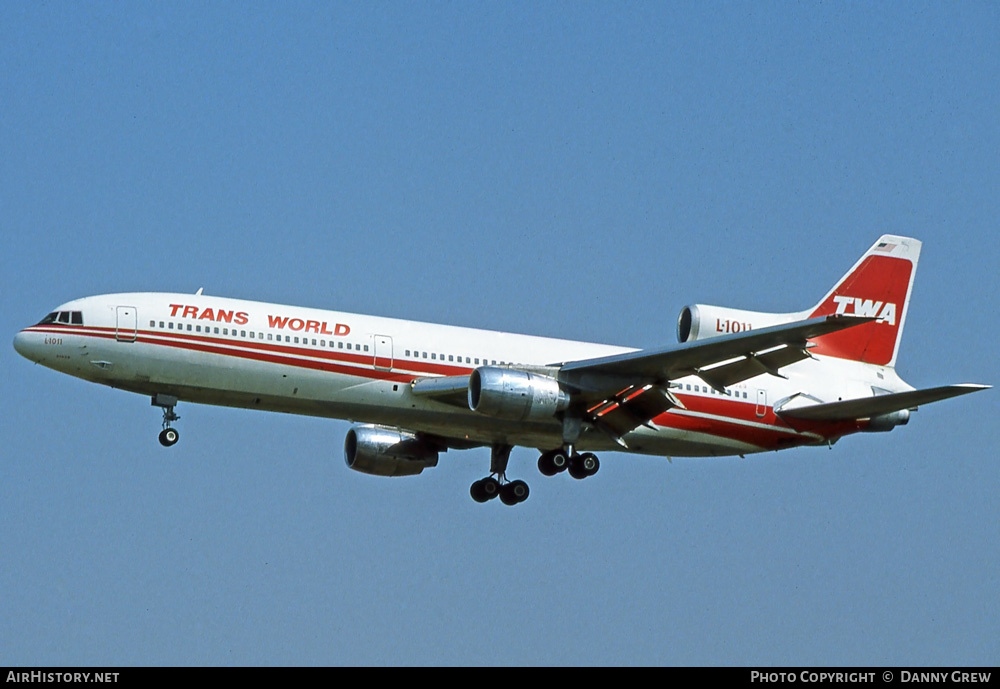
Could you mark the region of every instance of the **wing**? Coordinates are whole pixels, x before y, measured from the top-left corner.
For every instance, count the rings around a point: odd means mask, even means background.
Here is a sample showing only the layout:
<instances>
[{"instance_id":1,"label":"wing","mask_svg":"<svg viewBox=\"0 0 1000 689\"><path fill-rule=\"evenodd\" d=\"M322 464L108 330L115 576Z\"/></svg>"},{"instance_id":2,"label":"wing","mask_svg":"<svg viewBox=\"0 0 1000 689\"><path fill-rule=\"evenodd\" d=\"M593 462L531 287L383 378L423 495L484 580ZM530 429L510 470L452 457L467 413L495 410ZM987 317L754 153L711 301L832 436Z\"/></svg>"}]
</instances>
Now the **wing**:
<instances>
[{"instance_id":1,"label":"wing","mask_svg":"<svg viewBox=\"0 0 1000 689\"><path fill-rule=\"evenodd\" d=\"M872 321L876 318L839 315L833 315L737 334L607 357L551 365L560 384L571 393L573 402L583 420L601 429L621 444L621 437L672 407L683 406L668 389L670 380L696 374L708 384L720 390L737 382L765 373L780 376L780 368L809 357L810 339ZM419 378L411 384L413 394L467 409L469 377L457 376Z\"/></svg>"},{"instance_id":2,"label":"wing","mask_svg":"<svg viewBox=\"0 0 1000 689\"><path fill-rule=\"evenodd\" d=\"M558 381L575 392L574 400L584 405L583 419L601 429L621 444L623 435L672 407L683 406L667 389L671 380L694 374L718 390L765 373L781 376L781 368L810 357L810 339L873 321L875 318L832 315L744 333L607 357L565 363L559 367Z\"/></svg>"},{"instance_id":3,"label":"wing","mask_svg":"<svg viewBox=\"0 0 1000 689\"><path fill-rule=\"evenodd\" d=\"M671 380L690 375L697 375L714 387L720 388L766 373L777 374L780 368L809 357L809 339L873 321L875 318L840 315L832 315L743 333L600 358L571 362L561 365L558 378L561 383L584 393L605 393L632 385L665 385Z\"/></svg>"}]
</instances>

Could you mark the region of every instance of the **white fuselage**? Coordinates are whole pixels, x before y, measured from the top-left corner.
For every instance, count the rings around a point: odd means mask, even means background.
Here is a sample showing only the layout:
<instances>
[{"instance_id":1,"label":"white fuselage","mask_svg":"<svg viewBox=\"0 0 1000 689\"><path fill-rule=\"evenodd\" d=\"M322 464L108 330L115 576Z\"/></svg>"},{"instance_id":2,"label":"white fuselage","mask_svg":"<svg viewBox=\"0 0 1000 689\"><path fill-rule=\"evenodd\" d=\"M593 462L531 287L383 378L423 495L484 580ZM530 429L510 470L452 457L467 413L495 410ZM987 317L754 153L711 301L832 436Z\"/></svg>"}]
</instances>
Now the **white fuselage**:
<instances>
[{"instance_id":1,"label":"white fuselage","mask_svg":"<svg viewBox=\"0 0 1000 689\"><path fill-rule=\"evenodd\" d=\"M81 312L82 323L49 322L24 329L14 341L19 353L43 365L94 382L142 394L174 396L183 401L311 415L392 426L475 444L508 444L550 449L561 445L561 424L555 419L529 422L504 420L480 414L460 405L414 394L411 383L427 377L468 375L479 366L541 367L635 351L629 348L199 295L160 293L132 293L81 298L58 307L58 312ZM871 395L873 386L888 390L910 390L891 369L822 357L799 362L781 370L785 378L763 374L719 392L694 375L672 382L671 390L684 406L669 410L623 437L629 451L666 456L705 456L743 454L798 445L824 443L861 428L856 423L792 428L774 414L775 405L798 393L823 402ZM621 449L609 436L591 428L579 440L580 449Z\"/></svg>"}]
</instances>

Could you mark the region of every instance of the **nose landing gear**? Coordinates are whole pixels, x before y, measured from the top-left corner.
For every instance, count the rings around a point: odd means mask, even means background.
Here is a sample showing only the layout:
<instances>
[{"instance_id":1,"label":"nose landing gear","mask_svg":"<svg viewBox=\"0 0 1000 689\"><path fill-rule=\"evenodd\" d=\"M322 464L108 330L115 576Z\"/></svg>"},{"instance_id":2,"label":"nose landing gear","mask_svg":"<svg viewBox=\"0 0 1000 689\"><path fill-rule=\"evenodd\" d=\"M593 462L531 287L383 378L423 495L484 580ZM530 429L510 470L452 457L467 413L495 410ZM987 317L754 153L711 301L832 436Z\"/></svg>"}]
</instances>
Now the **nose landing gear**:
<instances>
[{"instance_id":1,"label":"nose landing gear","mask_svg":"<svg viewBox=\"0 0 1000 689\"><path fill-rule=\"evenodd\" d=\"M158 438L161 445L165 447L170 447L177 443L179 439L179 434L177 430L171 427L172 422L179 420L179 416L175 414L174 409L178 401L176 397L158 394L152 396L151 405L163 408L163 419L162 423L163 429L159 434Z\"/></svg>"}]
</instances>

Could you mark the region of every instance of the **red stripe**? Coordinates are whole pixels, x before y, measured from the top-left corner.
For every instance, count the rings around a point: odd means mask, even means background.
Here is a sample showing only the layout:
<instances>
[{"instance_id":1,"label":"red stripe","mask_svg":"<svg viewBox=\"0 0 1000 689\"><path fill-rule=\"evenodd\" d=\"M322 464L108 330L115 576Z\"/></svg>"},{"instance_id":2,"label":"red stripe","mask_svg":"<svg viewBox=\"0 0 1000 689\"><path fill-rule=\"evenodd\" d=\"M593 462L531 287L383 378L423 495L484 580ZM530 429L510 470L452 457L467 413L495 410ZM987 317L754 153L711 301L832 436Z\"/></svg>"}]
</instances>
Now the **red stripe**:
<instances>
[{"instance_id":1,"label":"red stripe","mask_svg":"<svg viewBox=\"0 0 1000 689\"><path fill-rule=\"evenodd\" d=\"M418 374L373 370L374 357L370 355L357 355L340 352L264 343L259 341L235 340L190 334L140 330L137 341L141 343L216 354L238 358L275 363L375 379L409 382L422 375L430 374L447 375L466 375L472 372L469 368L396 359L396 368L413 371ZM30 326L26 331L78 336L114 340L117 332L115 328L64 328L47 326ZM309 361L298 357L309 356ZM327 361L314 361L321 358Z\"/></svg>"}]
</instances>

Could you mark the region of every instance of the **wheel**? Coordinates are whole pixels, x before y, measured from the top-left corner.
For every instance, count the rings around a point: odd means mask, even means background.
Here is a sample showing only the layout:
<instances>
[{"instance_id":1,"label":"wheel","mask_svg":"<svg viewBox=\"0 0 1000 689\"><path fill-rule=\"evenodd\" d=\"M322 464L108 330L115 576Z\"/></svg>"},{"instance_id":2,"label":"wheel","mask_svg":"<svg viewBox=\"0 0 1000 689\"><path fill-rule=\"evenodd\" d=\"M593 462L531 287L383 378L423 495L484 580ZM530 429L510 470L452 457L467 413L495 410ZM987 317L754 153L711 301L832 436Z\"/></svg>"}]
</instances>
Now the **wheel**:
<instances>
[{"instance_id":1,"label":"wheel","mask_svg":"<svg viewBox=\"0 0 1000 689\"><path fill-rule=\"evenodd\" d=\"M501 488L499 481L495 478L491 477L487 477L481 480L483 490L488 500L497 497Z\"/></svg>"},{"instance_id":2,"label":"wheel","mask_svg":"<svg viewBox=\"0 0 1000 689\"><path fill-rule=\"evenodd\" d=\"M569 458L567 454L564 450L557 450L552 453L551 460L554 467L557 473L564 471L569 467Z\"/></svg>"},{"instance_id":3,"label":"wheel","mask_svg":"<svg viewBox=\"0 0 1000 689\"><path fill-rule=\"evenodd\" d=\"M571 476L576 479L581 480L585 478L589 475L584 467L584 463L581 455L575 454L570 458L569 463L568 471Z\"/></svg>"},{"instance_id":4,"label":"wheel","mask_svg":"<svg viewBox=\"0 0 1000 689\"><path fill-rule=\"evenodd\" d=\"M500 490L500 499L506 505L514 505L526 500L529 494L529 489L527 484L521 480L516 480L502 486Z\"/></svg>"},{"instance_id":5,"label":"wheel","mask_svg":"<svg viewBox=\"0 0 1000 689\"><path fill-rule=\"evenodd\" d=\"M592 453L585 453L581 455L581 467L587 476L592 476L597 473L600 467L600 463L598 457Z\"/></svg>"},{"instance_id":6,"label":"wheel","mask_svg":"<svg viewBox=\"0 0 1000 689\"><path fill-rule=\"evenodd\" d=\"M538 460L538 466L539 472L546 476L552 476L560 472L553 461L554 452L546 452L541 455Z\"/></svg>"},{"instance_id":7,"label":"wheel","mask_svg":"<svg viewBox=\"0 0 1000 689\"><path fill-rule=\"evenodd\" d=\"M158 438L160 443L165 447L169 447L175 444L179 439L179 434L174 428L167 428L160 432Z\"/></svg>"},{"instance_id":8,"label":"wheel","mask_svg":"<svg viewBox=\"0 0 1000 689\"><path fill-rule=\"evenodd\" d=\"M476 502L483 503L497 496L500 491L500 484L495 478L487 477L473 483L470 489L470 495Z\"/></svg>"},{"instance_id":9,"label":"wheel","mask_svg":"<svg viewBox=\"0 0 1000 689\"><path fill-rule=\"evenodd\" d=\"M481 480L474 481L470 488L470 494L473 500L479 503L487 502L488 498L483 490Z\"/></svg>"}]
</instances>

